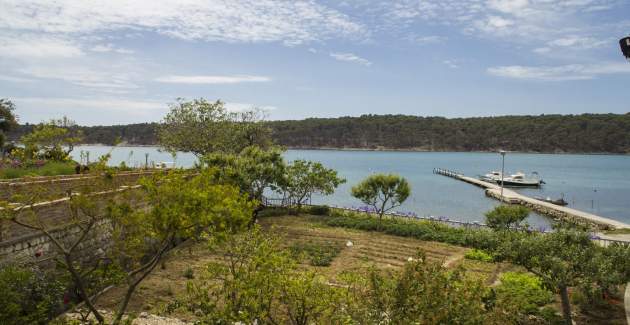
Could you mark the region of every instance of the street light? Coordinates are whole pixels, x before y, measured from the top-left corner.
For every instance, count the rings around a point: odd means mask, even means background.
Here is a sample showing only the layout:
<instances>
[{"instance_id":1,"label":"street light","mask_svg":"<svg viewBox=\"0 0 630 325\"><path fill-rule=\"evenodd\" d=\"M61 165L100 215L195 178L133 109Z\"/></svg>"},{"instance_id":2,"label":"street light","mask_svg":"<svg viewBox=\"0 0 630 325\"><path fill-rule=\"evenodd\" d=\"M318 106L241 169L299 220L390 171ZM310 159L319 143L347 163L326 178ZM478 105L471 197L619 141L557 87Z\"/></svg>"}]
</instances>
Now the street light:
<instances>
[{"instance_id":1,"label":"street light","mask_svg":"<svg viewBox=\"0 0 630 325\"><path fill-rule=\"evenodd\" d=\"M503 203L503 198L504 180L504 173L505 161L505 157L506 151L502 150L500 150L499 153L501 154L502 158L502 162L501 181L501 187L500 198L501 203Z\"/></svg>"}]
</instances>

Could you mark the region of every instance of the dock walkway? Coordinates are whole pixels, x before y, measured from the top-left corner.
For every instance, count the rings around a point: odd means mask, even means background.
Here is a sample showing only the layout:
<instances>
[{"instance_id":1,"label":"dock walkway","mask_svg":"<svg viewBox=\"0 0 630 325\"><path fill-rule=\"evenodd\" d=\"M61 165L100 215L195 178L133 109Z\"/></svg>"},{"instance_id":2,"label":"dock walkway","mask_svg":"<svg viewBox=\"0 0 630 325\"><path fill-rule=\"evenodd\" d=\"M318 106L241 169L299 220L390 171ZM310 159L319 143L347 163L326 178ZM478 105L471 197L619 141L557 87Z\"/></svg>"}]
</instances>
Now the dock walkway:
<instances>
[{"instance_id":1,"label":"dock walkway","mask_svg":"<svg viewBox=\"0 0 630 325\"><path fill-rule=\"evenodd\" d=\"M565 206L561 206L529 197L507 188L503 188L503 197L501 197L501 186L475 178L466 176L462 173L440 168L437 168L432 171L437 174L453 178L481 187L485 189L486 195L510 204L518 204L526 206L535 211L560 219L566 219L578 222L593 224L603 229L613 229L626 228L630 229L630 225L625 223L571 208Z\"/></svg>"}]
</instances>

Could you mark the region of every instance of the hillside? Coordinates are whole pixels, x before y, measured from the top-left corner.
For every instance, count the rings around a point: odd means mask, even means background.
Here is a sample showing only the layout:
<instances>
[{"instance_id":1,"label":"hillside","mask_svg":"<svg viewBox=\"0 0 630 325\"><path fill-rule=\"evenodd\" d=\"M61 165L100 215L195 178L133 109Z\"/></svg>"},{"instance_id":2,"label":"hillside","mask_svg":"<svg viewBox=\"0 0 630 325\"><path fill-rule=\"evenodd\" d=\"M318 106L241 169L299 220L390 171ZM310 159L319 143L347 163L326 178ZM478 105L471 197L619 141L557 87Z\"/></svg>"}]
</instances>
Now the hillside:
<instances>
[{"instance_id":1,"label":"hillside","mask_svg":"<svg viewBox=\"0 0 630 325\"><path fill-rule=\"evenodd\" d=\"M412 150L429 151L491 151L499 148L512 151L533 152L610 153L630 153L630 113L621 114L544 115L536 116L513 116L462 118L424 117L401 115L365 115L358 117L324 118L311 118L303 120L268 122L273 131L275 141L279 144L291 148L338 148ZM157 123L144 123L127 125L82 127L85 143L95 143L112 144L118 137L128 144L141 145L156 144L155 130ZM22 125L11 137L15 139L29 131L32 125Z\"/></svg>"}]
</instances>

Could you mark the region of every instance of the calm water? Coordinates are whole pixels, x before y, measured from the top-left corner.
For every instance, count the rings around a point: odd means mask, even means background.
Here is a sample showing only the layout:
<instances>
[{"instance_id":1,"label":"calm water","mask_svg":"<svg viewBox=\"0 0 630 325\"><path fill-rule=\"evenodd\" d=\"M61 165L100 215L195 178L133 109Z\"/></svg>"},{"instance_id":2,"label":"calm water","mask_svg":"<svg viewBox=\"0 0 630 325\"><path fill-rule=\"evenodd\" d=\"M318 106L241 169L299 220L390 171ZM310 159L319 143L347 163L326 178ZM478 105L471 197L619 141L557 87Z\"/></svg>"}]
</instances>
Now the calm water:
<instances>
[{"instance_id":1,"label":"calm water","mask_svg":"<svg viewBox=\"0 0 630 325\"><path fill-rule=\"evenodd\" d=\"M473 176L501 169L500 155L491 153L435 153L401 152L338 151L330 150L290 150L285 154L286 160L303 159L319 161L328 167L335 169L347 180L332 196L313 198L313 203L323 203L347 206L360 206L361 202L351 197L350 188L369 174L378 172L397 173L407 178L412 187L412 195L399 211L412 211L424 216L446 216L456 220L483 221L483 213L499 203L495 200L486 198L481 188L432 173L433 168L438 167L454 170ZM519 189L527 195L557 198L563 194L570 207L630 223L630 156L600 155L526 154L515 154L506 155L506 173L520 171L528 172L537 171L547 183L540 189ZM195 157L191 154L180 153L174 158L168 153L159 151L154 147L117 147L112 152L111 164L116 165L123 161L132 166L144 165L145 153L149 153L149 162L174 161L178 167L188 167L194 165ZM110 151L112 147L90 146L80 146L72 153L78 160L80 151L89 151L91 160ZM541 225L549 224L544 217L533 215L530 220L530 224Z\"/></svg>"}]
</instances>

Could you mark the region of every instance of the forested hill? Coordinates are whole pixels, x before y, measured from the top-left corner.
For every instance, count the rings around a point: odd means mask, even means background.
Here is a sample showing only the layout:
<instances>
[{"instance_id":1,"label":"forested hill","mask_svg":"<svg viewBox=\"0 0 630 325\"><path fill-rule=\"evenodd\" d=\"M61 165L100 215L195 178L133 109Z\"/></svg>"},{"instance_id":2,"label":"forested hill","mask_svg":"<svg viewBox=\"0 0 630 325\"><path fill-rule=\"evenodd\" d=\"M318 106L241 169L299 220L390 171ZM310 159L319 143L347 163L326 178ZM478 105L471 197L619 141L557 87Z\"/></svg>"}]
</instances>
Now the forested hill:
<instances>
[{"instance_id":1,"label":"forested hill","mask_svg":"<svg viewBox=\"0 0 630 325\"><path fill-rule=\"evenodd\" d=\"M347 117L328 119L309 119L298 121L283 121L273 122L274 136L277 142L289 147L312 148L324 147L337 148L360 148L377 149L381 148L438 151L487 151L501 149L513 151L535 152L630 153L630 113L622 115L611 114L516 116L465 118L422 117L399 115L366 115L359 117Z\"/></svg>"},{"instance_id":2,"label":"forested hill","mask_svg":"<svg viewBox=\"0 0 630 325\"><path fill-rule=\"evenodd\" d=\"M321 118L312 118L296 121L272 121L268 122L273 131L274 137L277 143L291 148L347 148L445 151L491 151L499 148L512 151L535 152L614 153L630 153L630 113L621 115L615 114L553 115L464 118L423 117L400 115L366 115L359 117ZM155 130L158 124L152 123L115 126L81 127L85 135L84 142L110 144L118 137L128 144L145 145L156 143ZM29 130L32 126L24 125L11 137L16 138Z\"/></svg>"}]
</instances>

